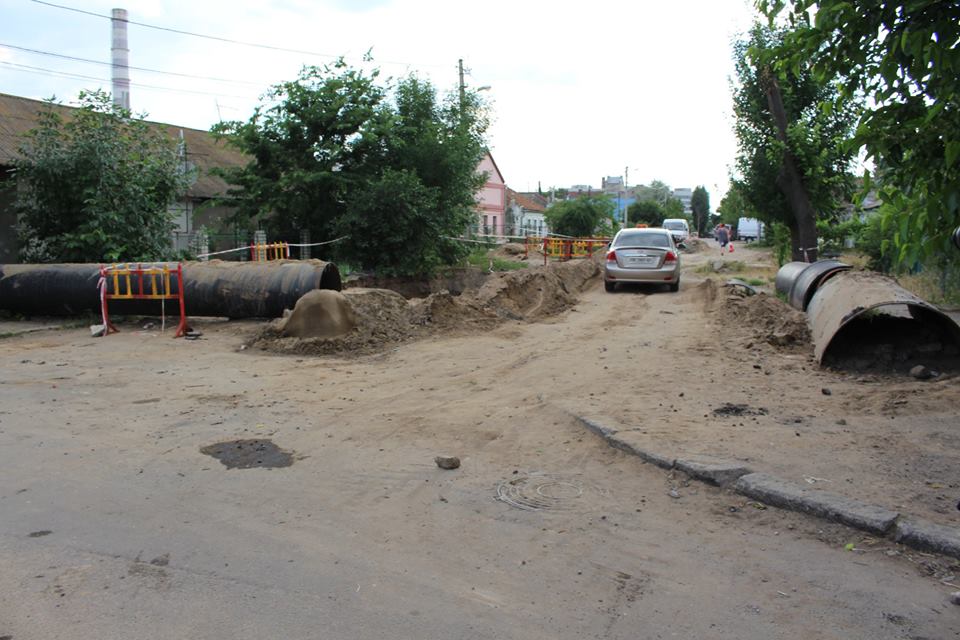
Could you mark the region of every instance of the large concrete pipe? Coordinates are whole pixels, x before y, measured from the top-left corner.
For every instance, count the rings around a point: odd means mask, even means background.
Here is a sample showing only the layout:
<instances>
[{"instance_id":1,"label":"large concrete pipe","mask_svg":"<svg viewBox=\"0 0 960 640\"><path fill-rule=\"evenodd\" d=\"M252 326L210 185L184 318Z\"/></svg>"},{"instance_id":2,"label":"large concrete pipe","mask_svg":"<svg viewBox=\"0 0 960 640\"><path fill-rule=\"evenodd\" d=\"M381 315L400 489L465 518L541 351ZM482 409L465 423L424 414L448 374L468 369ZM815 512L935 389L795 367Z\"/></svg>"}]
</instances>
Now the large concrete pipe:
<instances>
[{"instance_id":1,"label":"large concrete pipe","mask_svg":"<svg viewBox=\"0 0 960 640\"><path fill-rule=\"evenodd\" d=\"M789 302L793 307L801 311L806 311L810 302L818 289L828 280L842 271L850 270L851 266L832 260L823 260L812 263L798 275L790 291Z\"/></svg>"},{"instance_id":2,"label":"large concrete pipe","mask_svg":"<svg viewBox=\"0 0 960 640\"><path fill-rule=\"evenodd\" d=\"M257 317L280 317L285 309L292 309L301 296L314 289L341 289L340 273L335 264L316 260L242 263L214 261L183 263L184 295L187 316L214 316L234 318ZM99 265L83 264L51 264L47 265L0 265L0 309L27 315L71 315L87 311L99 313L100 303L98 287ZM114 300L110 302L111 313L118 314L158 315L160 308L160 301L136 301Z\"/></svg>"},{"instance_id":3,"label":"large concrete pipe","mask_svg":"<svg viewBox=\"0 0 960 640\"><path fill-rule=\"evenodd\" d=\"M782 294L788 298L791 290L799 274L808 267L810 263L797 261L787 263L780 267L776 275L775 282L775 288L777 292Z\"/></svg>"},{"instance_id":4,"label":"large concrete pipe","mask_svg":"<svg viewBox=\"0 0 960 640\"><path fill-rule=\"evenodd\" d=\"M960 363L960 326L937 308L899 286L891 279L872 272L849 272L834 276L818 288L807 309L816 359L823 364L850 364L859 369L874 364L884 369L908 369L916 364L937 365L954 368Z\"/></svg>"},{"instance_id":5,"label":"large concrete pipe","mask_svg":"<svg viewBox=\"0 0 960 640\"><path fill-rule=\"evenodd\" d=\"M805 311L818 287L836 274L850 269L850 266L834 260L823 260L812 263L798 262L791 262L784 265L779 269L775 281L776 290L781 294L785 295L789 304L800 311Z\"/></svg>"}]
</instances>

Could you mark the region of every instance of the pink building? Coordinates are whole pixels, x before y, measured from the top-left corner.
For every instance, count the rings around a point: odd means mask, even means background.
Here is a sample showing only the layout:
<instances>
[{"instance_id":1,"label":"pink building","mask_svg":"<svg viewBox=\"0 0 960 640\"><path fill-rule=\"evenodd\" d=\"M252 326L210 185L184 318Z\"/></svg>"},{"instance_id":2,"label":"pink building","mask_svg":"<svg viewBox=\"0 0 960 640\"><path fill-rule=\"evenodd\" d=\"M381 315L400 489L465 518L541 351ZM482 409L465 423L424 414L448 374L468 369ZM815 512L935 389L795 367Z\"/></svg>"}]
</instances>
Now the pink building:
<instances>
[{"instance_id":1,"label":"pink building","mask_svg":"<svg viewBox=\"0 0 960 640\"><path fill-rule=\"evenodd\" d=\"M486 173L487 177L486 182L477 195L478 209L479 218L478 223L480 233L502 236L504 232L504 222L506 207L506 187L504 179L489 151L487 151L477 167L477 173Z\"/></svg>"}]
</instances>

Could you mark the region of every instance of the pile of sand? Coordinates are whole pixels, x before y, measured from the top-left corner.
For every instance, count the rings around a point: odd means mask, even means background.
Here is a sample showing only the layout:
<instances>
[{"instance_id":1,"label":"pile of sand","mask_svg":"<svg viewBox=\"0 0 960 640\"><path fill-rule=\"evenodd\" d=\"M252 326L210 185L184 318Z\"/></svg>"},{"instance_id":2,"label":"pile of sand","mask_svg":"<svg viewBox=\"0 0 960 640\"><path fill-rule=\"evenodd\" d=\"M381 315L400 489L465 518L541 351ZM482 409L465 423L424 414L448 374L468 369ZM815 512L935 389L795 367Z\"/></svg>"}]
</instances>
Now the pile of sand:
<instances>
[{"instance_id":1,"label":"pile of sand","mask_svg":"<svg viewBox=\"0 0 960 640\"><path fill-rule=\"evenodd\" d=\"M478 288L470 288L457 295L443 290L421 299L408 300L398 293L385 289L350 288L341 292L312 292L298 301L296 308L287 317L271 322L255 334L247 346L280 353L361 355L379 352L395 344L436 334L468 333L491 328L504 321L537 321L563 312L577 303L577 294L599 274L599 264L590 260L576 260L504 273L489 274Z\"/></svg>"},{"instance_id":2,"label":"pile of sand","mask_svg":"<svg viewBox=\"0 0 960 640\"><path fill-rule=\"evenodd\" d=\"M762 293L749 296L744 289L737 287L726 287L717 293L721 320L725 331L749 342L765 342L780 350L797 352L812 353L811 335L805 314L797 310L775 297Z\"/></svg>"}]
</instances>

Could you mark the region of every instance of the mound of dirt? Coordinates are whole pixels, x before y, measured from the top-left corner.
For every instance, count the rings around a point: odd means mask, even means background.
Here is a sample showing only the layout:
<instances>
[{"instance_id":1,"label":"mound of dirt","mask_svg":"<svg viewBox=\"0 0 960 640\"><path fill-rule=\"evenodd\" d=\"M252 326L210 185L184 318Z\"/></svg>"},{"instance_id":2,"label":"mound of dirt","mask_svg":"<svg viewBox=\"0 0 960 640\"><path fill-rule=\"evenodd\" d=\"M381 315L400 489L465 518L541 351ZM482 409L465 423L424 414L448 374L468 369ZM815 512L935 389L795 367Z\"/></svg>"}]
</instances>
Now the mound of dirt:
<instances>
[{"instance_id":1,"label":"mound of dirt","mask_svg":"<svg viewBox=\"0 0 960 640\"><path fill-rule=\"evenodd\" d=\"M383 289L350 289L342 292L343 299L351 309L355 324L353 330L346 334L333 337L311 337L301 338L288 336L284 332L285 319L276 320L268 324L255 334L248 345L254 348L281 353L317 355L338 354L367 354L381 350L388 345L407 340L417 332L410 322L409 304L399 293Z\"/></svg>"},{"instance_id":2,"label":"mound of dirt","mask_svg":"<svg viewBox=\"0 0 960 640\"><path fill-rule=\"evenodd\" d=\"M506 243L499 246L491 253L498 257L512 257L525 255L525 246L521 243Z\"/></svg>"},{"instance_id":3,"label":"mound of dirt","mask_svg":"<svg viewBox=\"0 0 960 640\"><path fill-rule=\"evenodd\" d=\"M345 295L337 291L325 289L310 291L298 300L291 314L280 321L279 332L285 336L299 338L332 338L346 334L355 329L356 323L352 307L348 304Z\"/></svg>"},{"instance_id":4,"label":"mound of dirt","mask_svg":"<svg viewBox=\"0 0 960 640\"><path fill-rule=\"evenodd\" d=\"M566 262L549 264L545 267L533 268L501 274L494 278L489 278L476 294L477 301L484 307L489 308L502 317L510 319L531 321L555 315L573 306L577 301L576 295L588 282L599 274L600 268L597 262L590 260L575 260Z\"/></svg>"},{"instance_id":5,"label":"mound of dirt","mask_svg":"<svg viewBox=\"0 0 960 640\"><path fill-rule=\"evenodd\" d=\"M685 253L698 253L709 248L707 243L703 240L698 238L688 238L684 243L686 248L684 249Z\"/></svg>"},{"instance_id":6,"label":"mound of dirt","mask_svg":"<svg viewBox=\"0 0 960 640\"><path fill-rule=\"evenodd\" d=\"M324 355L328 354L359 355L381 351L393 344L438 333L457 333L488 329L505 320L537 321L563 312L577 303L577 293L599 274L599 264L590 260L577 260L487 276L478 289L470 289L457 296L445 291L434 293L425 298L408 301L398 293L384 289L348 289L337 295L348 308L354 323L353 329L341 335L330 335L328 310L299 313L295 310L289 317L272 322L261 329L248 344L253 348L284 353ZM312 320L324 326L314 329L308 326ZM304 302L304 309L311 308L318 303ZM340 309L339 314L346 316L348 312Z\"/></svg>"},{"instance_id":7,"label":"mound of dirt","mask_svg":"<svg viewBox=\"0 0 960 640\"><path fill-rule=\"evenodd\" d=\"M499 319L496 313L492 310L484 307L470 295L456 297L446 290L431 295L422 300L411 301L410 308L411 323L434 330L456 331L460 330L467 331L477 328L489 328L498 323Z\"/></svg>"},{"instance_id":8,"label":"mound of dirt","mask_svg":"<svg viewBox=\"0 0 960 640\"><path fill-rule=\"evenodd\" d=\"M749 296L743 289L737 288L726 289L726 297L722 298L721 313L725 329L733 332L740 337L752 341L763 341L780 350L800 352L812 352L811 337L805 314L796 310L777 298L761 293Z\"/></svg>"}]
</instances>

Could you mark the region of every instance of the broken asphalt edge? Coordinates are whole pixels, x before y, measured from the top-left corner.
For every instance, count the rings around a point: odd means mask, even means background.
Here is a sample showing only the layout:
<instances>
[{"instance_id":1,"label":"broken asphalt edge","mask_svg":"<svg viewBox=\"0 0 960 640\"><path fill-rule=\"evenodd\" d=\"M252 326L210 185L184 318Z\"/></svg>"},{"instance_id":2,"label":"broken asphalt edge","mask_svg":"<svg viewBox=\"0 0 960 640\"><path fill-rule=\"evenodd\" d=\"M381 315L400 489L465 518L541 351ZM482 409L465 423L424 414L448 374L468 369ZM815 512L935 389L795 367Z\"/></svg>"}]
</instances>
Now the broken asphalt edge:
<instances>
[{"instance_id":1,"label":"broken asphalt edge","mask_svg":"<svg viewBox=\"0 0 960 640\"><path fill-rule=\"evenodd\" d=\"M696 479L725 488L765 504L814 516L846 525L924 551L938 553L960 559L960 529L902 515L901 513L836 494L807 488L766 473L755 473L741 463L712 460L678 459L642 448L621 435L618 429L606 426L599 421L571 413L588 430L604 439L609 446L640 458L646 462L667 470L679 470Z\"/></svg>"}]
</instances>

